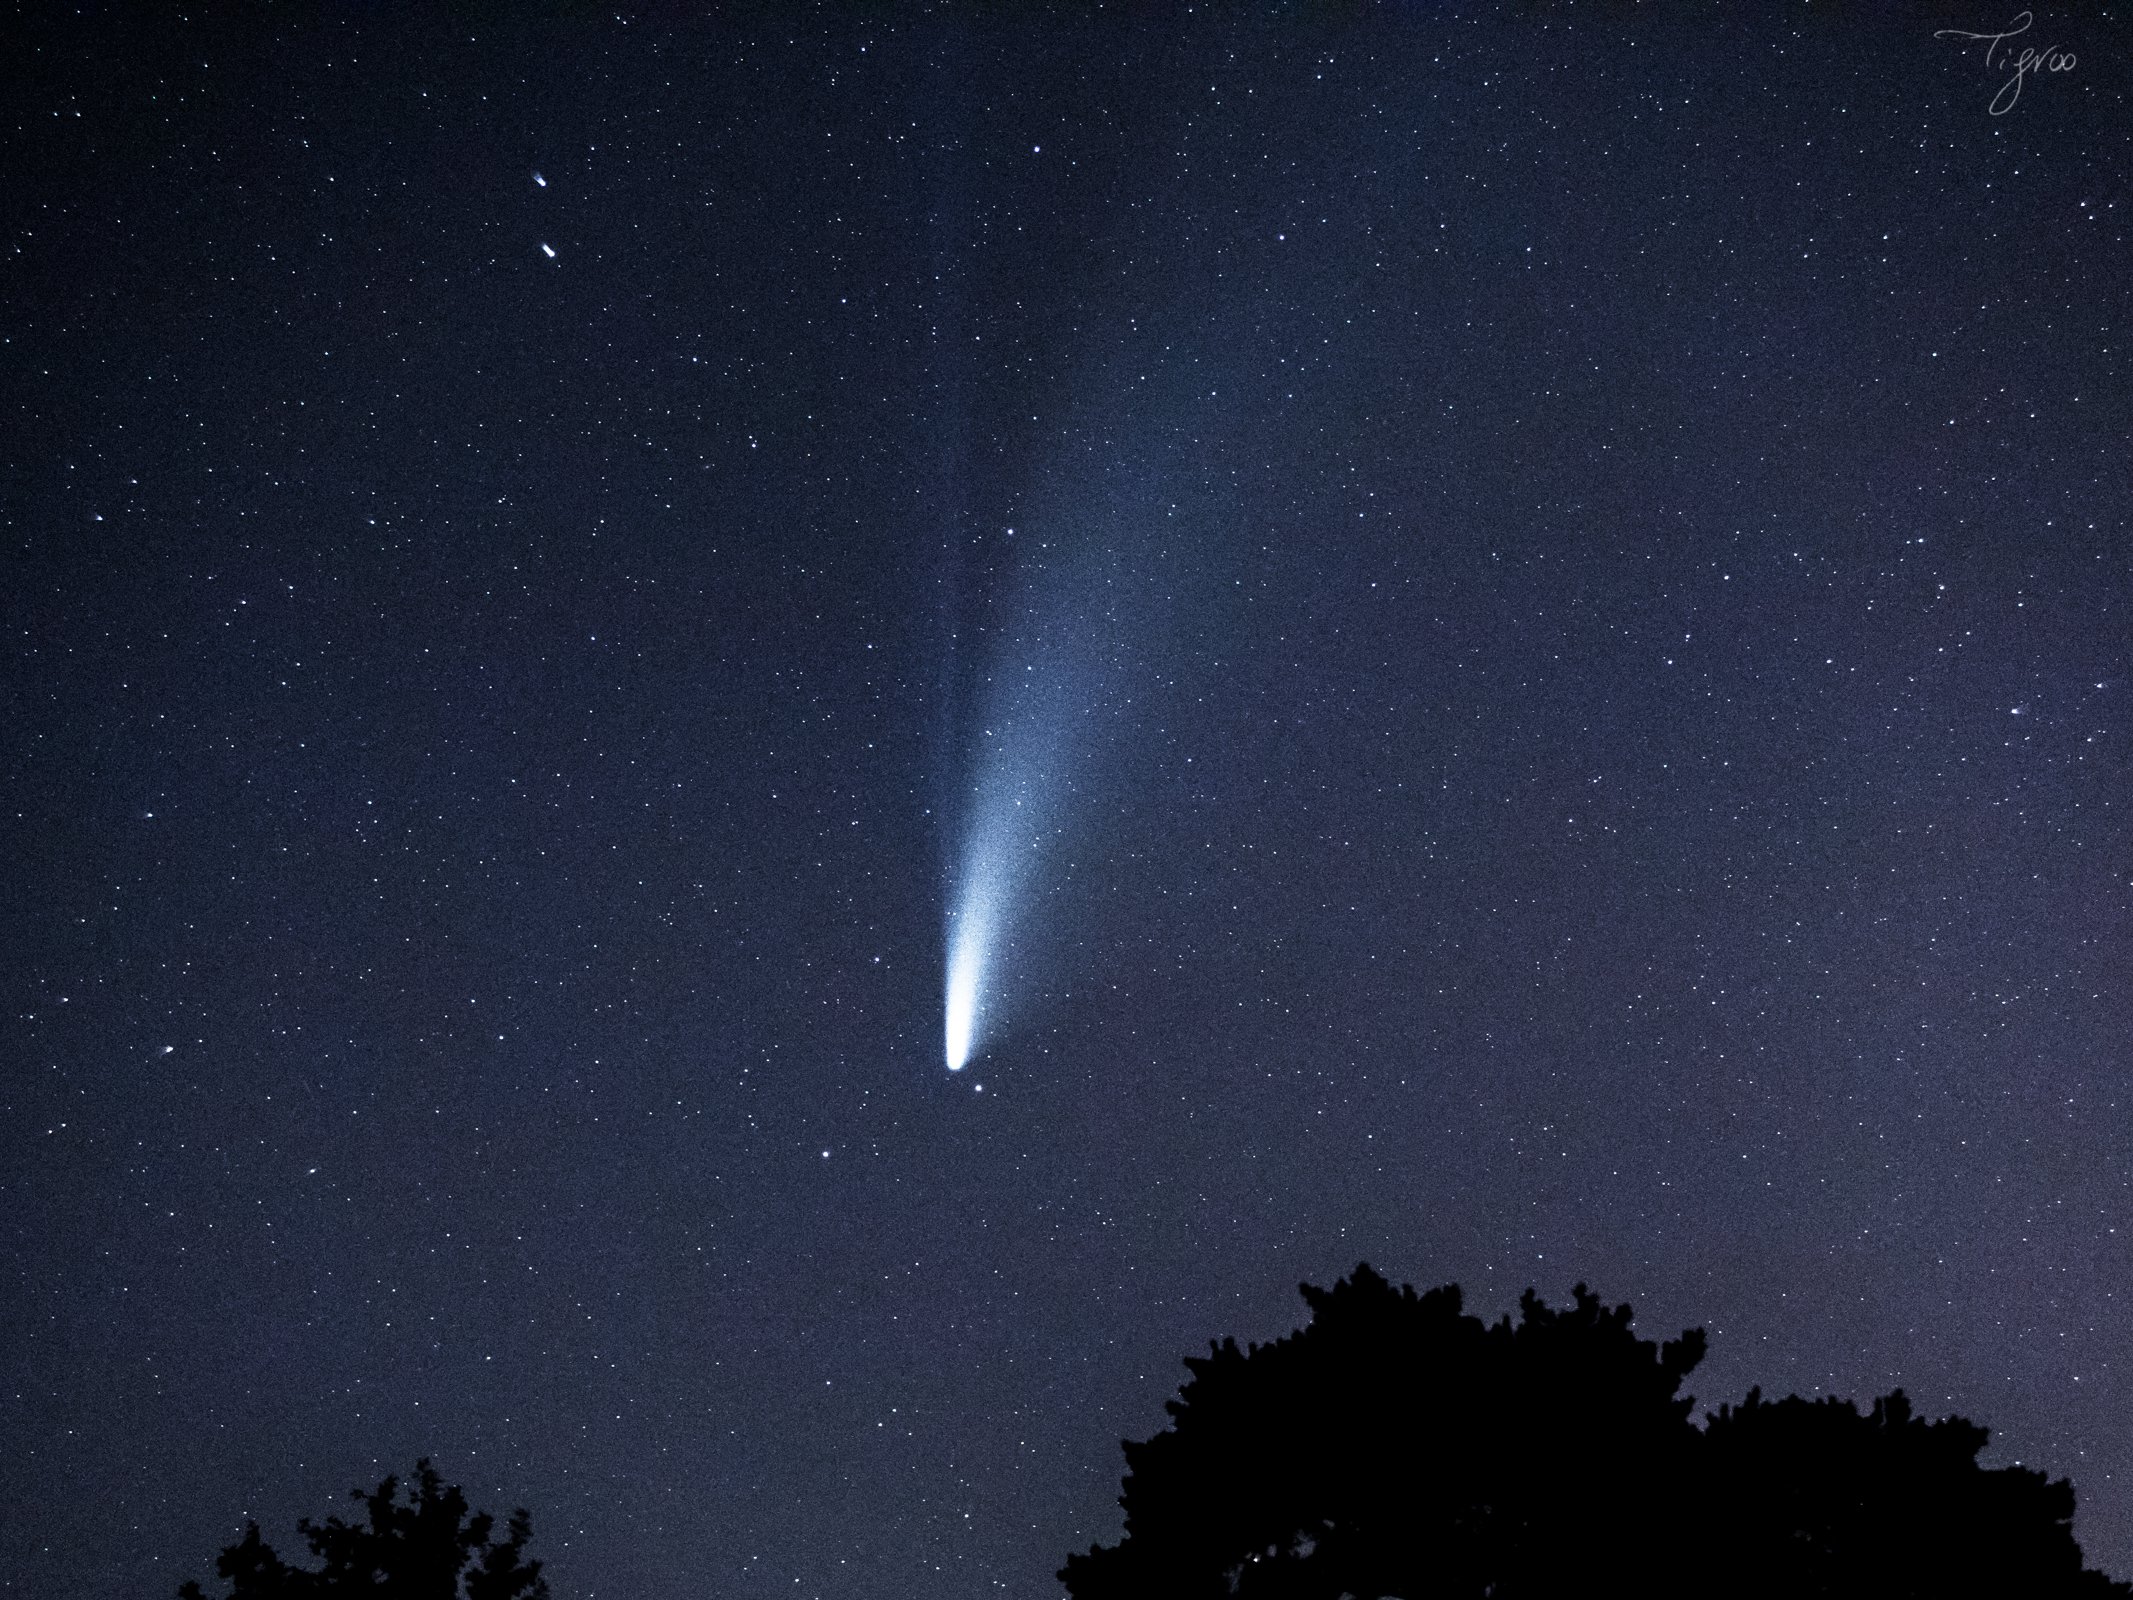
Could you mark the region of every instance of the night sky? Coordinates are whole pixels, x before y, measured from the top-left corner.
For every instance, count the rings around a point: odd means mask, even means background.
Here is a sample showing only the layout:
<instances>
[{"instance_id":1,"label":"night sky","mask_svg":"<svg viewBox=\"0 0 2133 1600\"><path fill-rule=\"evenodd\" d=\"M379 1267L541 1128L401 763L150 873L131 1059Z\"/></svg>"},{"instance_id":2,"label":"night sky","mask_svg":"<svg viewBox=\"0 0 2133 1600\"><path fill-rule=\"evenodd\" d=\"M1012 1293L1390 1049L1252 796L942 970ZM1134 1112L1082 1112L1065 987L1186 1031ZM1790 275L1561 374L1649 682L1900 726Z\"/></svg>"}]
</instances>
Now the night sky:
<instances>
[{"instance_id":1,"label":"night sky","mask_svg":"<svg viewBox=\"0 0 2133 1600\"><path fill-rule=\"evenodd\" d=\"M2133 1577L2133 561L2133 68L2125 13L2053 8L1986 62L2009 6L1640 9L1539 4L1457 14L1326 5L1263 18L876 7L619 16L595 7L17 18L0 81L4 789L0 789L0 1591L48 1600L167 1595L255 1519L288 1554L296 1521L426 1454L481 1507L527 1506L558 1597L1044 1597L1065 1554L1118 1536L1119 1438L1146 1436L1209 1337L1273 1338L1358 1259L1419 1287L1456 1280L1485 1317L1586 1280L1651 1338L1710 1328L1695 1394L1885 1392L1990 1424L1992 1453L2074 1477L2090 1563ZM950 934L983 933L970 1063L943 1059ZM2016 83L2009 53L2055 45L2075 60Z\"/></svg>"}]
</instances>

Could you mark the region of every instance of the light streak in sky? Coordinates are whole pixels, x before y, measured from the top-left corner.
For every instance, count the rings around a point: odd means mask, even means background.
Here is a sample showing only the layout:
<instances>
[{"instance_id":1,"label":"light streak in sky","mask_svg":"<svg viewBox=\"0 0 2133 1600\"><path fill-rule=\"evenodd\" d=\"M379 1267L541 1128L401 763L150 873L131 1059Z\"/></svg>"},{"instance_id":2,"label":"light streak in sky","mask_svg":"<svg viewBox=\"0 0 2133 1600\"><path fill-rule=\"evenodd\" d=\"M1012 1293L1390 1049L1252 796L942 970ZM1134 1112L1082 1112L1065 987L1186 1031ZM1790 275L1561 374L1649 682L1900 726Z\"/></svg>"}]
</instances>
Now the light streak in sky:
<instances>
[{"instance_id":1,"label":"light streak in sky","mask_svg":"<svg viewBox=\"0 0 2133 1600\"><path fill-rule=\"evenodd\" d=\"M987 718L975 743L973 779L961 819L959 852L949 886L944 995L944 1049L947 1069L959 1072L978 1054L1012 1008L1001 1002L1002 979L1019 954L1016 937L1037 887L1031 876L1045 865L1045 851L1060 839L1065 806L1078 787L1073 774L1099 707L1102 678L1092 647L1103 632L1099 606L1091 606L1085 575L1053 567L1023 574L1028 585L1020 607L999 634L993 666L979 694ZM1029 591L1044 595L1050 604L1037 606Z\"/></svg>"},{"instance_id":2,"label":"light streak in sky","mask_svg":"<svg viewBox=\"0 0 2133 1600\"><path fill-rule=\"evenodd\" d=\"M988 951L990 921L982 894L975 897L967 895L958 907L950 933L946 986L946 1060L949 1071L959 1071L966 1065L975 1048L978 1004Z\"/></svg>"},{"instance_id":3,"label":"light streak in sky","mask_svg":"<svg viewBox=\"0 0 2133 1600\"><path fill-rule=\"evenodd\" d=\"M1054 708L1036 705L1027 719L1000 719L999 727L987 729L964 845L963 860L949 908L945 994L945 1051L948 1070L960 1071L983 1044L988 1023L998 1008L992 1003L998 957L1012 941L1015 922L1029 895L1027 878L1045 841L1051 807L1043 801L1061 785L1052 761L1062 741L1043 713ZM1026 700L1046 699L1027 678L1021 686Z\"/></svg>"}]
</instances>

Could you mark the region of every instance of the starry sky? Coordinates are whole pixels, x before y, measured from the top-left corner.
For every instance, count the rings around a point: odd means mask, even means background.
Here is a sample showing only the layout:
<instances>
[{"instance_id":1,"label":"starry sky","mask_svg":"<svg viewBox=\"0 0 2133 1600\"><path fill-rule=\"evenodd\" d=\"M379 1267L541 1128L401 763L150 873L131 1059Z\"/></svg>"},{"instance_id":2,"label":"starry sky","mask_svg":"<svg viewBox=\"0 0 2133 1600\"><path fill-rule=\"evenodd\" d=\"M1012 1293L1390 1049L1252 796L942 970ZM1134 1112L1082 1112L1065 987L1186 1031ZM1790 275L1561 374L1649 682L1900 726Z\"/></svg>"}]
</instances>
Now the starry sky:
<instances>
[{"instance_id":1,"label":"starry sky","mask_svg":"<svg viewBox=\"0 0 2133 1600\"><path fill-rule=\"evenodd\" d=\"M258 1517L270 1538L423 1454L488 1508L529 1507L558 1598L1047 1596L1065 1554L1117 1536L1118 1439L1145 1436L1208 1337L1273 1338L1358 1259L1491 1315L1586 1280L1654 1337L1711 1329L1696 1394L1908 1392L1995 1428L1992 1455L2074 1477L2090 1562L2133 1576L2133 898L2129 26L2122 10L2046 7L1988 62L1991 6L1652 8L1533 3L1496 10L1309 6L1254 13L888 7L332 9L203 18L122 6L19 23L4 78L0 893L0 1594L166 1596ZM977 1056L943 1066L945 919L979 840L1013 841Z\"/></svg>"}]
</instances>

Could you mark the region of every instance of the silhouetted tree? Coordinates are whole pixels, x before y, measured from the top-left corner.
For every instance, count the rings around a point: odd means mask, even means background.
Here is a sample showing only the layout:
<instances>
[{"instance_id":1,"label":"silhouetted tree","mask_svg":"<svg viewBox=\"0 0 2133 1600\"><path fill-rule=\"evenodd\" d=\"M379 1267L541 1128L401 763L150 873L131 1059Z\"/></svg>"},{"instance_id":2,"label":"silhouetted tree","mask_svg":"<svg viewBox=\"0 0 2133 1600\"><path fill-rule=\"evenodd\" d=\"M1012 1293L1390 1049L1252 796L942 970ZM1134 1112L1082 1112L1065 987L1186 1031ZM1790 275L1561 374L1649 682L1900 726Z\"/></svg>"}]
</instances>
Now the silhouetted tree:
<instances>
[{"instance_id":1,"label":"silhouetted tree","mask_svg":"<svg viewBox=\"0 0 2133 1600\"><path fill-rule=\"evenodd\" d=\"M2026 1469L1983 1470L1975 1461L1987 1433L1966 1421L1917 1422L1899 1390L1862 1417L1849 1403L1748 1400L1695 1427L1680 1387L1706 1349L1701 1329L1659 1346L1631 1334L1629 1306L1607 1309L1581 1284L1561 1312L1526 1293L1517 1323L1464 1316L1458 1287L1396 1290L1365 1265L1329 1290L1302 1286L1313 1317L1302 1331L1245 1352L1226 1340L1194 1360L1166 1431L1126 1446L1125 1539L1069 1558L1060 1574L1074 1600L1314 1600L1631 1593L1643 1596L2133 1596L2133 1589L2084 1570L2070 1530L2073 1490Z\"/></svg>"},{"instance_id":2,"label":"silhouetted tree","mask_svg":"<svg viewBox=\"0 0 2133 1600\"><path fill-rule=\"evenodd\" d=\"M300 1520L298 1527L321 1566L315 1571L286 1566L262 1540L257 1523L249 1524L243 1541L224 1550L217 1562L217 1573L232 1584L226 1600L332 1600L360 1594L375 1600L549 1600L539 1561L525 1561L523 1552L532 1530L525 1510L512 1513L503 1540L491 1539L495 1519L487 1514L470 1515L461 1489L444 1485L427 1460L422 1460L406 1503L397 1500L398 1480L388 1475L374 1491L349 1491L365 1508L365 1521L352 1524L332 1516L322 1525ZM179 1589L179 1600L207 1600L197 1582L188 1581Z\"/></svg>"},{"instance_id":3,"label":"silhouetted tree","mask_svg":"<svg viewBox=\"0 0 2133 1600\"><path fill-rule=\"evenodd\" d=\"M1753 1389L1740 1407L1721 1406L1702 1434L1705 1470L1715 1490L1709 1510L1712 1542L1752 1552L1759 1568L1756 1594L2101 1596L2133 1594L2132 1587L2083 1569L2081 1551L2070 1530L2076 1499L2071 1483L2026 1468L1983 1469L1975 1459L1990 1437L1988 1429L1959 1417L1923 1422L1900 1389L1876 1401L1865 1416L1846 1400L1789 1398L1772 1404Z\"/></svg>"}]
</instances>

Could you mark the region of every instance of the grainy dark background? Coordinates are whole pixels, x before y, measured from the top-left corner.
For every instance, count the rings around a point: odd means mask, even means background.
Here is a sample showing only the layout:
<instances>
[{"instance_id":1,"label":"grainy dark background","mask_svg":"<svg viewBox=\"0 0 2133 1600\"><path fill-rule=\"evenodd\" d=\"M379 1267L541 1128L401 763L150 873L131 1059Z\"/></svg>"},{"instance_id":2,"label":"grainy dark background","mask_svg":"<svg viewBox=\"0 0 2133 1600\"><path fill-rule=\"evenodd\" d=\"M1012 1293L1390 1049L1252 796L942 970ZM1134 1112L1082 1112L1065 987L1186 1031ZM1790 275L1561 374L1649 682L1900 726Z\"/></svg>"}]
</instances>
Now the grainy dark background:
<instances>
[{"instance_id":1,"label":"grainy dark background","mask_svg":"<svg viewBox=\"0 0 2133 1600\"><path fill-rule=\"evenodd\" d=\"M605 9L19 15L3 81L1 1027L0 1590L52 1600L166 1595L257 1516L270 1536L426 1452L481 1505L529 1505L558 1597L1045 1595L1066 1552L1116 1535L1117 1437L1146 1435L1203 1339L1294 1326L1294 1284L1371 1263L1491 1313L1587 1279L1655 1336L1710 1325L1697 1394L1909 1392L1996 1428L1994 1454L2074 1476L2090 1560L2133 1574L2133 1213L2129 1025L2129 73L2122 11L2039 9L2026 44L2076 53L1992 115L2008 64L1935 29L2006 26L1975 7L1760 9L1756 16L1543 5L1428 15L1331 6L1258 19L851 7L618 17ZM998 1029L964 1075L941 1067L941 940L991 703L1066 658L1015 737L1059 735L1053 812L995 971Z\"/></svg>"}]
</instances>

